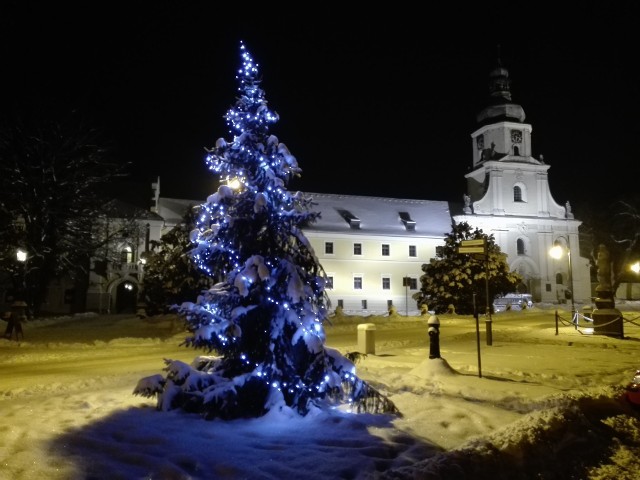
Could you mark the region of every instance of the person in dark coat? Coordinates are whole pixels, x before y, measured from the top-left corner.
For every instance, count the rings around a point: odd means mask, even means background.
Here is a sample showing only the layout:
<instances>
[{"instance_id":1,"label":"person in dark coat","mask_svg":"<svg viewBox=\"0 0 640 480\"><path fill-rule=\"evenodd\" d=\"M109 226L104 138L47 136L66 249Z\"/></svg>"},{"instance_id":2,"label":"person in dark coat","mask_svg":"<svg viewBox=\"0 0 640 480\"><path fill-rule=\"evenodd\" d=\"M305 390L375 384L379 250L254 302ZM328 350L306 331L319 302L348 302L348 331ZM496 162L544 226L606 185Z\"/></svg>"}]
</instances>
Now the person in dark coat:
<instances>
[{"instance_id":1,"label":"person in dark coat","mask_svg":"<svg viewBox=\"0 0 640 480\"><path fill-rule=\"evenodd\" d=\"M27 303L23 301L15 301L11 306L11 310L9 314L8 323L4 336L8 339L12 339L14 331L16 341L24 338L22 322L26 320Z\"/></svg>"},{"instance_id":2,"label":"person in dark coat","mask_svg":"<svg viewBox=\"0 0 640 480\"><path fill-rule=\"evenodd\" d=\"M4 333L4 338L11 339L14 328L14 322L10 311L6 311L3 315L2 319L7 322L7 326Z\"/></svg>"}]
</instances>

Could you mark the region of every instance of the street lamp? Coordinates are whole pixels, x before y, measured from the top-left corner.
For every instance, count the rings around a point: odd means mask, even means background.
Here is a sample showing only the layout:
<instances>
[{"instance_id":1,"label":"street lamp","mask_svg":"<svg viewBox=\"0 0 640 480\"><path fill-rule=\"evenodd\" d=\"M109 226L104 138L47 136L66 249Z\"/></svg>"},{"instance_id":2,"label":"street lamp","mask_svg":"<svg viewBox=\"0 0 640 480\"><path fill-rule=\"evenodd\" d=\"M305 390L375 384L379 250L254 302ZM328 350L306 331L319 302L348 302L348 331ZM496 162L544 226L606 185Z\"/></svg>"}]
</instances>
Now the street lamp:
<instances>
[{"instance_id":1,"label":"street lamp","mask_svg":"<svg viewBox=\"0 0 640 480\"><path fill-rule=\"evenodd\" d=\"M550 249L549 253L552 258L557 259L562 258L565 248L557 241L563 238L566 242L566 249L568 260L568 272L571 302L571 310L572 322L577 325L576 316L576 312L574 300L574 293L573 276L570 241L568 236L559 236L554 243L554 246Z\"/></svg>"},{"instance_id":2,"label":"street lamp","mask_svg":"<svg viewBox=\"0 0 640 480\"><path fill-rule=\"evenodd\" d=\"M634 295L633 283L629 282L628 282L626 286L626 296L627 300L629 300L633 299ZM629 264L628 268L633 274L638 275L640 272L640 261L635 261L634 263L630 264Z\"/></svg>"},{"instance_id":3,"label":"street lamp","mask_svg":"<svg viewBox=\"0 0 640 480\"><path fill-rule=\"evenodd\" d=\"M19 295L21 298L16 297L15 300L19 300L23 301L26 300L26 270L27 252L19 247L16 252L16 258L20 265L20 279L19 277L20 285L20 290Z\"/></svg>"}]
</instances>

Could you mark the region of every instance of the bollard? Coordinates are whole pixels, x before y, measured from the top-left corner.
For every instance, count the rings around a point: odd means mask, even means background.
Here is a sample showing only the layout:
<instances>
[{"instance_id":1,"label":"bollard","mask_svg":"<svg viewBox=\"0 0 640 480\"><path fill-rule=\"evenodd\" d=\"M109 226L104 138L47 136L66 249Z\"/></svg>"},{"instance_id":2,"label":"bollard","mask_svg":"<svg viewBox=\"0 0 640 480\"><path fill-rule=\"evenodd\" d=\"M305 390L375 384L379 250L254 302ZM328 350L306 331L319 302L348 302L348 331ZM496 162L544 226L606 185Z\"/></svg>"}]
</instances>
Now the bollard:
<instances>
[{"instance_id":1,"label":"bollard","mask_svg":"<svg viewBox=\"0 0 640 480\"><path fill-rule=\"evenodd\" d=\"M359 324L357 328L358 332L358 349L360 353L367 354L371 354L375 355L375 331L376 327L375 324L369 323L365 324Z\"/></svg>"},{"instance_id":2,"label":"bollard","mask_svg":"<svg viewBox=\"0 0 640 480\"><path fill-rule=\"evenodd\" d=\"M440 358L439 337L439 331L440 321L436 315L432 315L428 321L428 332L430 341L430 345L429 358L432 359L436 358Z\"/></svg>"}]
</instances>

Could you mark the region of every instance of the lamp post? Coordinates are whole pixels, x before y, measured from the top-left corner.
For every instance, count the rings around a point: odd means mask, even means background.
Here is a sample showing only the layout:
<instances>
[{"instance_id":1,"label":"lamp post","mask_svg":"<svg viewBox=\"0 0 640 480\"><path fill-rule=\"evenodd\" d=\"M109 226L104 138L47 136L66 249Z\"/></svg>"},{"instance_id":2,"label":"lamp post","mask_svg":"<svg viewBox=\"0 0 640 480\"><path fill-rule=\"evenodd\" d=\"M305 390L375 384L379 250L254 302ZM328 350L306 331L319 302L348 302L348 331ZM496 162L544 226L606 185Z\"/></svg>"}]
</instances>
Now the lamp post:
<instances>
[{"instance_id":1,"label":"lamp post","mask_svg":"<svg viewBox=\"0 0 640 480\"><path fill-rule=\"evenodd\" d=\"M19 248L18 248L16 252L16 258L20 265L20 287L24 296L26 287L26 270L27 252Z\"/></svg>"},{"instance_id":2,"label":"lamp post","mask_svg":"<svg viewBox=\"0 0 640 480\"><path fill-rule=\"evenodd\" d=\"M549 251L550 256L555 259L559 259L563 257L564 250L563 246L558 243L558 239L564 239L566 242L566 248L568 260L568 268L569 286L571 294L571 314L572 322L577 325L576 312L575 308L574 295L573 273L572 266L571 251L570 240L568 236L561 235L557 237L553 247Z\"/></svg>"},{"instance_id":3,"label":"lamp post","mask_svg":"<svg viewBox=\"0 0 640 480\"><path fill-rule=\"evenodd\" d=\"M27 302L23 304L26 306L29 304L27 284L26 281L26 264L28 259L28 255L26 251L20 248L16 249L16 258L20 266L19 279L19 287L18 291L14 296L14 302Z\"/></svg>"},{"instance_id":4,"label":"lamp post","mask_svg":"<svg viewBox=\"0 0 640 480\"><path fill-rule=\"evenodd\" d=\"M146 303L144 295L144 272L145 266L147 262L146 255L146 251L140 255L139 262L139 286L137 302L136 307L136 313L139 318L147 318L146 307Z\"/></svg>"}]
</instances>

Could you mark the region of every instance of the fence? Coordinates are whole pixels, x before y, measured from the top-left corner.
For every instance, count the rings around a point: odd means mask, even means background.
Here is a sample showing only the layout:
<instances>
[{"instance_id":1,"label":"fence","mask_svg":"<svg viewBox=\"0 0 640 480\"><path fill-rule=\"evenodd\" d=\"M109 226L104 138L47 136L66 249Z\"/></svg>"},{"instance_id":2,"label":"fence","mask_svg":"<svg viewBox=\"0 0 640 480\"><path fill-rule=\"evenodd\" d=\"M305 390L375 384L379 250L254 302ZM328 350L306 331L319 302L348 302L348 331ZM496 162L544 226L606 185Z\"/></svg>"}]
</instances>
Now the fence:
<instances>
[{"instance_id":1,"label":"fence","mask_svg":"<svg viewBox=\"0 0 640 480\"><path fill-rule=\"evenodd\" d=\"M559 326L574 326L577 331L583 335L589 335L598 334L618 336L624 330L624 326L632 325L640 328L640 316L629 318L625 318L623 314L617 315L610 315L606 322L600 322L594 326L594 319L577 311L573 313L572 319L567 319L561 316L556 309L555 316L555 335L559 335ZM607 331L607 327L611 327L611 331ZM638 330L638 336L640 336L640 330Z\"/></svg>"}]
</instances>

